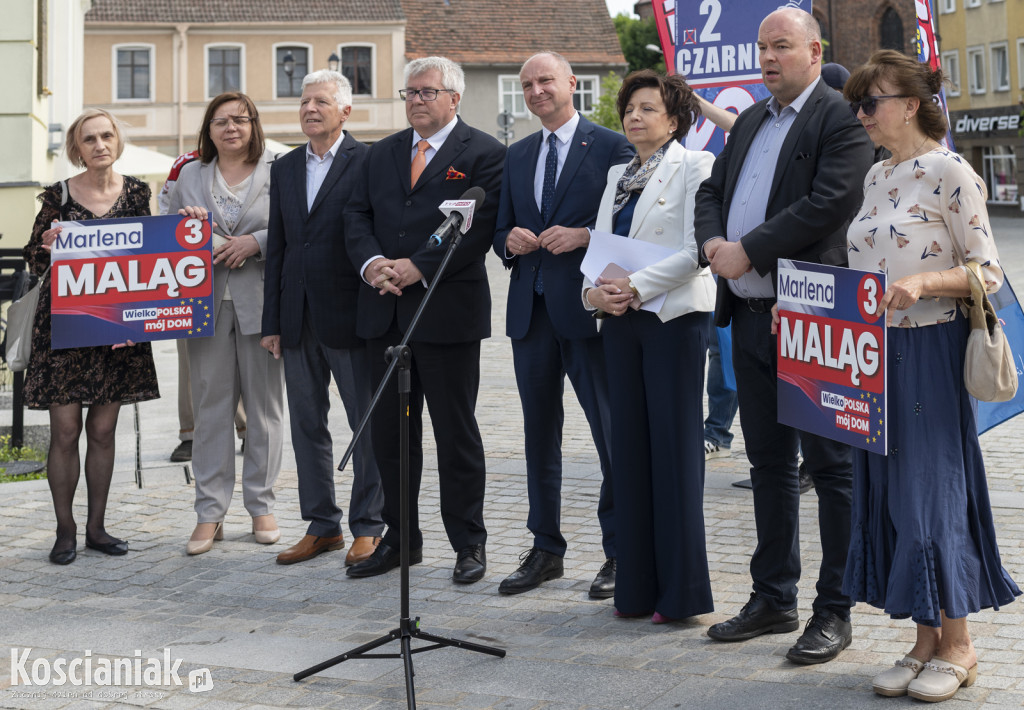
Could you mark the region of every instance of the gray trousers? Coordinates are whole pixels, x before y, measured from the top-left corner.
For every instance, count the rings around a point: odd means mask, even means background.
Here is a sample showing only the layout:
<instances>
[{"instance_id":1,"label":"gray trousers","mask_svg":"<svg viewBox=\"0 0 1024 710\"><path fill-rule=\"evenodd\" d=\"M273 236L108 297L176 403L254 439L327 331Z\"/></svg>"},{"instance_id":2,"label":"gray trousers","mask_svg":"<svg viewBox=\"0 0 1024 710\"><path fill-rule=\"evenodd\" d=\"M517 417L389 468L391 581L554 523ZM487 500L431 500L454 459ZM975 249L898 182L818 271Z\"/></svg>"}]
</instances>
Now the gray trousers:
<instances>
[{"instance_id":1,"label":"gray trousers","mask_svg":"<svg viewBox=\"0 0 1024 710\"><path fill-rule=\"evenodd\" d=\"M188 339L180 339L176 341L178 360L178 399L179 441L189 441L193 439L195 424L193 412L193 406L188 348ZM240 399L234 415L235 426L238 438L244 440L246 429L246 416L244 408L244 401Z\"/></svg>"},{"instance_id":2,"label":"gray trousers","mask_svg":"<svg viewBox=\"0 0 1024 710\"><path fill-rule=\"evenodd\" d=\"M243 501L246 509L253 517L272 513L275 497L273 486L280 471L283 443L283 364L260 346L260 334L246 335L241 333L232 300L223 300L217 313L215 334L211 337L188 339L191 384L196 428L193 440L193 467L196 484L195 508L199 523L223 521L231 499L235 483L235 452L232 421L240 396L244 398L247 412L247 431L242 473Z\"/></svg>"},{"instance_id":3,"label":"gray trousers","mask_svg":"<svg viewBox=\"0 0 1024 710\"><path fill-rule=\"evenodd\" d=\"M366 410L371 396L370 371L365 348L337 349L323 346L309 325L309 313L304 316L299 347L282 349L290 416L292 443L296 459L301 515L309 523L307 534L328 538L341 534L342 511L336 503L335 485L336 463L328 421L330 406L329 386L332 373L339 391L350 428L355 429ZM349 506L348 526L353 536L381 536L384 526L382 520L383 494L368 427L357 444L349 466L353 476Z\"/></svg>"}]
</instances>

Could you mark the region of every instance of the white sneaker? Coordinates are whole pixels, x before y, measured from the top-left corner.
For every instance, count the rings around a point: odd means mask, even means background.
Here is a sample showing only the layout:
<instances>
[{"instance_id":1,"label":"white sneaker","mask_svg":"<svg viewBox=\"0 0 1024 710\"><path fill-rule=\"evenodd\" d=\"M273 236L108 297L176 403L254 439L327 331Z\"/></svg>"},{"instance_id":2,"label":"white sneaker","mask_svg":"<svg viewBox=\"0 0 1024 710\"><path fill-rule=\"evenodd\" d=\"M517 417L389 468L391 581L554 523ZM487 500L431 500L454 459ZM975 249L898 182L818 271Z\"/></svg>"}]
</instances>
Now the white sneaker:
<instances>
[{"instance_id":1,"label":"white sneaker","mask_svg":"<svg viewBox=\"0 0 1024 710\"><path fill-rule=\"evenodd\" d=\"M728 448L722 448L717 444L709 440L705 439L704 450L705 448L705 460L728 457L732 454Z\"/></svg>"}]
</instances>

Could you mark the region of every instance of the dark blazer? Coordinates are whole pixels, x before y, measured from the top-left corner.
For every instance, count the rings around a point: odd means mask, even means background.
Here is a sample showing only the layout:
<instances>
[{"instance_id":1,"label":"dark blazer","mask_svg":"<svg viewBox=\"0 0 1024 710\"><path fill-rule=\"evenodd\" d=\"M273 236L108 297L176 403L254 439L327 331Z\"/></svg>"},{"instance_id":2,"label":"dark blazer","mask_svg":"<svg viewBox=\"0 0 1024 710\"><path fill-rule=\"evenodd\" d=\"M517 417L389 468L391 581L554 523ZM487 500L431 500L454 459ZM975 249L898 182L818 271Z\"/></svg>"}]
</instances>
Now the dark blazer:
<instances>
[{"instance_id":1,"label":"dark blazer","mask_svg":"<svg viewBox=\"0 0 1024 710\"><path fill-rule=\"evenodd\" d=\"M765 221L742 238L741 242L756 273L776 275L778 257L841 266L847 265L846 234L849 223L862 201L864 176L874 160L871 141L840 95L819 80L789 131L781 150L771 185ZM702 248L711 237L725 237L731 200L745 157L766 113L768 98L742 112L734 125L725 148L715 161L711 175L698 190L695 213L695 236L702 266L708 264ZM726 279L719 278L715 323L722 328L730 323L733 303Z\"/></svg>"},{"instance_id":2,"label":"dark blazer","mask_svg":"<svg viewBox=\"0 0 1024 710\"><path fill-rule=\"evenodd\" d=\"M448 247L427 249L428 236L445 218L438 208L444 200L460 198L470 187L479 186L485 191L485 201L473 218L473 226L463 237L416 330L415 341L434 343L461 343L490 337L490 291L483 260L493 237L505 147L491 136L470 127L460 117L448 138L427 165L414 188L409 186L413 129L407 129L383 139L369 149L359 185L355 189L344 216L349 256L357 271L371 258L379 255L391 259L410 258L430 284ZM418 283L405 288L401 297L390 294L382 295L363 281L358 300L358 335L368 339L384 335L396 317L400 329L404 334L426 290Z\"/></svg>"},{"instance_id":3,"label":"dark blazer","mask_svg":"<svg viewBox=\"0 0 1024 710\"><path fill-rule=\"evenodd\" d=\"M293 348L299 345L304 308L308 308L312 328L321 343L329 348L354 348L363 344L356 334L356 299L361 281L347 253L342 212L362 174L362 164L369 148L346 133L311 209L307 209L306 178L306 146L300 146L278 159L272 166L262 329L263 336L280 335L282 347Z\"/></svg>"},{"instance_id":4,"label":"dark blazer","mask_svg":"<svg viewBox=\"0 0 1024 710\"><path fill-rule=\"evenodd\" d=\"M596 322L583 306L580 296L583 277L579 267L587 249L581 248L555 256L543 248L525 255L506 258L505 243L509 231L518 226L539 234L552 224L573 228L594 226L609 167L629 162L635 152L623 135L594 124L582 115L557 183L550 220L543 222L534 195L534 178L544 132L539 131L512 145L507 154L501 188L501 198L493 244L494 251L511 271L507 305L506 332L511 339L524 338L529 330L533 299L533 282L538 265L543 269L545 302L551 322L562 337L572 338L596 337Z\"/></svg>"}]
</instances>

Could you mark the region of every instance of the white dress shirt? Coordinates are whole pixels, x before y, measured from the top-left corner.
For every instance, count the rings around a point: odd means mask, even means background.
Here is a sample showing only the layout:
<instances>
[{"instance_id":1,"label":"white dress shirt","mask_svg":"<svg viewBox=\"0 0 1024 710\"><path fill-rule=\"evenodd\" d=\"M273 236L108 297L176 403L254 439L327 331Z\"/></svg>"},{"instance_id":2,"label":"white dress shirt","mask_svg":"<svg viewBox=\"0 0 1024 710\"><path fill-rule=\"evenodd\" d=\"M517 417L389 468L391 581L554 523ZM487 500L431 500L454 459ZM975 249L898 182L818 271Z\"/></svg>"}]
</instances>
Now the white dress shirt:
<instances>
[{"instance_id":1,"label":"white dress shirt","mask_svg":"<svg viewBox=\"0 0 1024 710\"><path fill-rule=\"evenodd\" d=\"M334 158L345 137L346 132L342 131L338 139L321 159L312 149L309 142L306 146L306 183L307 211L311 209L316 196L326 177L333 163Z\"/></svg>"}]
</instances>

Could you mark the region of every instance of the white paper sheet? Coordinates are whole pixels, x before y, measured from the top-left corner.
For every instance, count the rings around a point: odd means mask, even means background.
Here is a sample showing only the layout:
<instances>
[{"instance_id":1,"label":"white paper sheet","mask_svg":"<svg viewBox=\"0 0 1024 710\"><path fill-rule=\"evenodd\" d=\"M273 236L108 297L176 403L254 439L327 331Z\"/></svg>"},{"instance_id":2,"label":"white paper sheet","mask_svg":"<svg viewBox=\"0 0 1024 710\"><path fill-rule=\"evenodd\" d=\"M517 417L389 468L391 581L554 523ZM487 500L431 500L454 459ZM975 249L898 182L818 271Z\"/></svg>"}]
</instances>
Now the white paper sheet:
<instances>
[{"instance_id":1,"label":"white paper sheet","mask_svg":"<svg viewBox=\"0 0 1024 710\"><path fill-rule=\"evenodd\" d=\"M671 248L645 241L623 237L615 234L592 230L588 249L581 265L581 271L593 284L610 263L616 263L631 273L658 262L675 253ZM663 293L641 304L641 309L658 313L667 296Z\"/></svg>"}]
</instances>

